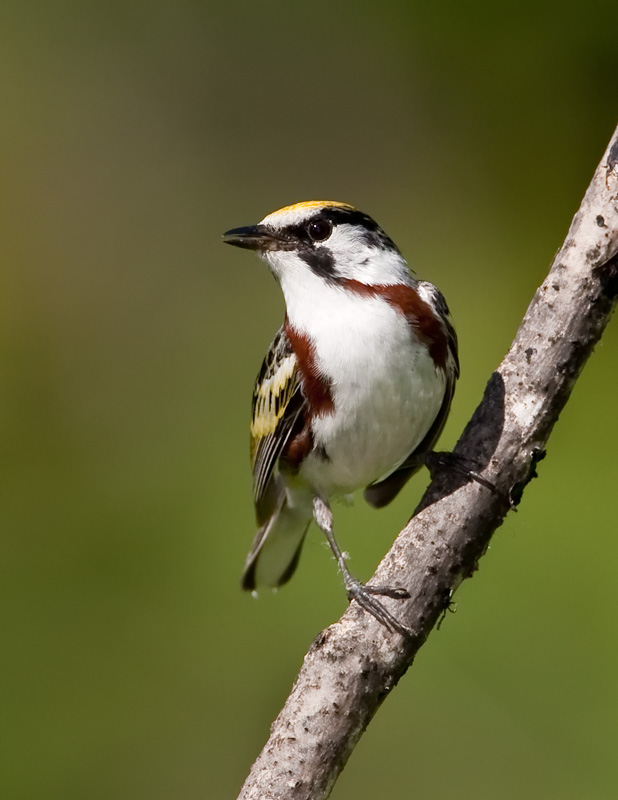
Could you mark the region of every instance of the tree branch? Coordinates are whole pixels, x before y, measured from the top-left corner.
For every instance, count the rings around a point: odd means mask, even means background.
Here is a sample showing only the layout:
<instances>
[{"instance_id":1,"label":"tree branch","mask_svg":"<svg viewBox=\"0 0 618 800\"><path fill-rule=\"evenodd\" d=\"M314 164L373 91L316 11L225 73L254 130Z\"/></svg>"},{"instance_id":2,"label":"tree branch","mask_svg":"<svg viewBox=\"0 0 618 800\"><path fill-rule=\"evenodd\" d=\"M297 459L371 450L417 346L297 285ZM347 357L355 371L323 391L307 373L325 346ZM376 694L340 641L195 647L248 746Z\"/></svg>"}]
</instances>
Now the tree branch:
<instances>
[{"instance_id":1,"label":"tree branch","mask_svg":"<svg viewBox=\"0 0 618 800\"><path fill-rule=\"evenodd\" d=\"M313 643L286 704L272 726L271 735L242 789L238 800L316 800L327 797L352 750L383 700L406 671L460 582L474 573L494 531L500 526L509 508L487 489L445 470L430 484L414 517L399 535L371 581L377 584L402 586L411 594L407 601L384 601L415 633L409 640L388 632L376 620L352 603L340 621L323 631ZM546 442L578 376L608 322L618 290L618 177L608 147L545 281L536 292L507 355L489 380L483 399L454 450L480 466L481 474L517 505L538 461L544 456Z\"/></svg>"}]
</instances>

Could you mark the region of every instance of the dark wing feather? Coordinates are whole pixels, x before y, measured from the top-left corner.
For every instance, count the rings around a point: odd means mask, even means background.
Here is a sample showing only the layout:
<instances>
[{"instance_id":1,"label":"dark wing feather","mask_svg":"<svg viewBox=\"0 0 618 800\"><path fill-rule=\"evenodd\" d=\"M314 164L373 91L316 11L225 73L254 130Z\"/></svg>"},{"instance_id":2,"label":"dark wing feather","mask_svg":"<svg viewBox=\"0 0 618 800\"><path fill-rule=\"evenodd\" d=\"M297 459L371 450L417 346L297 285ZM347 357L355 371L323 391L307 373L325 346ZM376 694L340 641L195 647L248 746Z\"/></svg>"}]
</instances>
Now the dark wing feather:
<instances>
[{"instance_id":1,"label":"dark wing feather","mask_svg":"<svg viewBox=\"0 0 618 800\"><path fill-rule=\"evenodd\" d=\"M296 357L283 326L275 337L264 360L254 388L252 408L251 437L251 458L253 473L253 488L258 524L263 524L271 514L277 498L277 492L272 480L274 467L281 453L306 405L301 390Z\"/></svg>"},{"instance_id":2,"label":"dark wing feather","mask_svg":"<svg viewBox=\"0 0 618 800\"><path fill-rule=\"evenodd\" d=\"M451 399L454 392L454 386L456 381L460 375L460 367L458 353L458 341L448 306L444 297L435 286L428 284L424 284L431 287L432 300L435 309L439 315L446 332L449 357L447 364L447 377L451 385Z\"/></svg>"},{"instance_id":3,"label":"dark wing feather","mask_svg":"<svg viewBox=\"0 0 618 800\"><path fill-rule=\"evenodd\" d=\"M397 469L383 480L378 483L372 484L365 489L364 496L367 502L377 508L383 507L392 501L412 475L423 465L425 455L432 450L444 427L449 413L455 388L455 384L460 374L457 337L452 322L447 304L441 293L433 286L426 284L432 288L432 302L435 309L439 314L447 337L448 351L445 394L439 412L430 429L423 440Z\"/></svg>"}]
</instances>

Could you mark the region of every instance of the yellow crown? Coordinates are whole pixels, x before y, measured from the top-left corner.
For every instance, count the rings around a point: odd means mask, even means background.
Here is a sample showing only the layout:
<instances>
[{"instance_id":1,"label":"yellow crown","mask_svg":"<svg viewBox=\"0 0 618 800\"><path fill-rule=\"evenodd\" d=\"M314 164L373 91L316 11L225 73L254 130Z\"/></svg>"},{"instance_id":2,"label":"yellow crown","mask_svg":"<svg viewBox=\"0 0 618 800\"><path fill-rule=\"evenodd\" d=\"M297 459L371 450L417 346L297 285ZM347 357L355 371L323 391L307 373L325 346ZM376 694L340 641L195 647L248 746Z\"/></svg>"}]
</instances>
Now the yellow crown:
<instances>
[{"instance_id":1,"label":"yellow crown","mask_svg":"<svg viewBox=\"0 0 618 800\"><path fill-rule=\"evenodd\" d=\"M311 201L304 201L284 207L273 213L276 214L299 210L328 207L335 208L343 208L351 210L355 210L354 207L346 203L326 200L315 200Z\"/></svg>"}]
</instances>

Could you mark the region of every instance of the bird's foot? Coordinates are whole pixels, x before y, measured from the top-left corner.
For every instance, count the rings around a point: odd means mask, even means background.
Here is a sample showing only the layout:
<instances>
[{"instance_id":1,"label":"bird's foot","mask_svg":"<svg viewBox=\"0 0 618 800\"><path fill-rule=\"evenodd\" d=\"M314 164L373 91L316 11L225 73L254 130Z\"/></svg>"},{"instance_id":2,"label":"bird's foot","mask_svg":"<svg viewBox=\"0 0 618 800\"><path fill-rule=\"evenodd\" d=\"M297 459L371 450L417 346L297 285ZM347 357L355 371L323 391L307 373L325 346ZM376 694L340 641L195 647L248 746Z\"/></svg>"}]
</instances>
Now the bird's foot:
<instances>
[{"instance_id":1,"label":"bird's foot","mask_svg":"<svg viewBox=\"0 0 618 800\"><path fill-rule=\"evenodd\" d=\"M377 586L373 586L369 584L361 584L368 593L385 596L395 599L406 599L410 597L410 595L408 591L400 587Z\"/></svg>"},{"instance_id":2,"label":"bird's foot","mask_svg":"<svg viewBox=\"0 0 618 800\"><path fill-rule=\"evenodd\" d=\"M456 453L445 451L437 452L431 451L425 455L425 464L429 471L432 479L442 470L451 470L471 480L484 487L497 497L508 507L512 506L511 500L491 482L477 472L478 465L472 461Z\"/></svg>"},{"instance_id":3,"label":"bird's foot","mask_svg":"<svg viewBox=\"0 0 618 800\"><path fill-rule=\"evenodd\" d=\"M349 576L346 580L346 588L349 601L354 600L367 612L391 632L395 632L405 637L413 636L413 631L398 621L374 596L381 595L390 597L394 599L406 599L410 594L402 588L380 587L367 585Z\"/></svg>"},{"instance_id":4,"label":"bird's foot","mask_svg":"<svg viewBox=\"0 0 618 800\"><path fill-rule=\"evenodd\" d=\"M395 632L405 637L413 636L413 631L401 623L376 599L375 595L380 595L400 600L408 598L409 594L404 588L380 586L372 586L361 583L349 572L344 555L338 545L333 532L333 526L332 513L327 503L320 496L315 496L313 500L314 519L325 535L342 573L349 601L355 600L360 606L391 632Z\"/></svg>"}]
</instances>

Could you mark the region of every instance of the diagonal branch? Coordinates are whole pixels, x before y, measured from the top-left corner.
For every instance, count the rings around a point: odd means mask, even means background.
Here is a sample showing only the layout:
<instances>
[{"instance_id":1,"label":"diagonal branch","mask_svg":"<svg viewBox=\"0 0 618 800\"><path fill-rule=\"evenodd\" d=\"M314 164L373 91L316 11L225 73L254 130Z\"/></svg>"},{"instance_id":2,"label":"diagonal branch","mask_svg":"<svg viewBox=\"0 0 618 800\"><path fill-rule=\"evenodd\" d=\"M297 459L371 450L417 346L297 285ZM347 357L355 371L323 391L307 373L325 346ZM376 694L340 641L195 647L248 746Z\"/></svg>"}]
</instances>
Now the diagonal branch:
<instances>
[{"instance_id":1,"label":"diagonal branch","mask_svg":"<svg viewBox=\"0 0 618 800\"><path fill-rule=\"evenodd\" d=\"M465 482L446 470L430 484L414 517L399 535L371 581L406 588L411 598L393 604L394 613L416 633L409 640L388 632L353 602L340 621L323 631L313 643L286 704L272 726L271 735L242 789L238 800L319 800L328 796L341 769L378 707L410 665L458 584L474 573L494 531L500 526L508 510L505 503L480 484ZM547 277L534 296L508 353L489 380L483 399L454 450L479 465L481 474L517 505L544 452L549 435L587 359L608 322L618 290L618 171L608 147Z\"/></svg>"}]
</instances>

